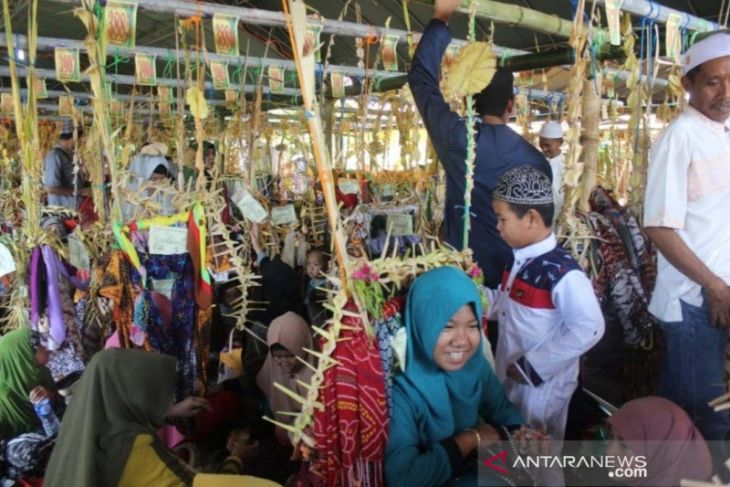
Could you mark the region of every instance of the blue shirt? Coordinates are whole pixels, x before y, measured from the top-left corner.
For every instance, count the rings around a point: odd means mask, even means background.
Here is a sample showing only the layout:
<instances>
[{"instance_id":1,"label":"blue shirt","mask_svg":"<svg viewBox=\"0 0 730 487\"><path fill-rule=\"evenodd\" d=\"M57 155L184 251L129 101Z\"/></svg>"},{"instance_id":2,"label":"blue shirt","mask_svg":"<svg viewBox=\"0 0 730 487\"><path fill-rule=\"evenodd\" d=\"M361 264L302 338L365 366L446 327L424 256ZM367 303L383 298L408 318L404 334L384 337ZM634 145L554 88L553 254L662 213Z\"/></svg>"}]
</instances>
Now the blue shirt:
<instances>
[{"instance_id":1,"label":"blue shirt","mask_svg":"<svg viewBox=\"0 0 730 487\"><path fill-rule=\"evenodd\" d=\"M445 242L457 249L463 249L463 230L467 135L465 119L452 112L439 87L440 68L443 55L452 38L451 31L443 21L432 19L420 39L408 77L412 93L434 148L446 173L446 195L443 236ZM552 179L552 174L549 163L541 152L506 125L492 125L479 122L476 126L476 154L471 209L471 227L469 235L469 246L474 252L474 258L484 272L486 285L494 289L498 286L503 270L511 260L512 251L499 235L496 217L492 207L492 194L499 177L508 170L524 165L530 165L542 171Z\"/></svg>"}]
</instances>

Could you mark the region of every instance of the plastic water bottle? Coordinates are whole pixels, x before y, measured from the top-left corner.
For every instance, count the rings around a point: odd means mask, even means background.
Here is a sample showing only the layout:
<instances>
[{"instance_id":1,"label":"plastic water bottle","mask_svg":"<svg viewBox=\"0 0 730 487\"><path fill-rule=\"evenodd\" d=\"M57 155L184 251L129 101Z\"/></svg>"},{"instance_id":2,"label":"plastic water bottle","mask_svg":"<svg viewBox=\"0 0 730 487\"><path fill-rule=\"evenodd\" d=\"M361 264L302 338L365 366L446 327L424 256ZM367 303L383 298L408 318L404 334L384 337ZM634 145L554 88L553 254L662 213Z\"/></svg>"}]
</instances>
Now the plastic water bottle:
<instances>
[{"instance_id":1,"label":"plastic water bottle","mask_svg":"<svg viewBox=\"0 0 730 487\"><path fill-rule=\"evenodd\" d=\"M37 415L41 422L47 437L51 437L57 435L60 427L60 422L56 416L49 399L45 398L34 404L34 408Z\"/></svg>"}]
</instances>

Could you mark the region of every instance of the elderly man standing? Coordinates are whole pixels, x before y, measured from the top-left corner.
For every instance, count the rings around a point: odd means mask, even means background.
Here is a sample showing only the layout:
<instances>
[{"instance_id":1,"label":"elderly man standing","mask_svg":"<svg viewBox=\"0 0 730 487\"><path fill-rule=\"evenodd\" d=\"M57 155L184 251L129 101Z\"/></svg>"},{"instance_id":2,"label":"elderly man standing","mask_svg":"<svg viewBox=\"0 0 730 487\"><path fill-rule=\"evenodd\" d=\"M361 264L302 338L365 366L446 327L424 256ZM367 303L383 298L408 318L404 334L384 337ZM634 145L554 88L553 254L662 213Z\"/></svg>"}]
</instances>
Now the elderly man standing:
<instances>
[{"instance_id":1,"label":"elderly man standing","mask_svg":"<svg viewBox=\"0 0 730 487\"><path fill-rule=\"evenodd\" d=\"M67 118L62 125L60 139L55 147L46 154L44 164L43 184L47 193L47 203L51 206L59 206L75 210L78 209L78 196L91 196L87 183L83 182L80 176L75 170L73 159L76 143L73 136L74 130L73 120ZM78 128L78 136L82 135L82 129Z\"/></svg>"},{"instance_id":2,"label":"elderly man standing","mask_svg":"<svg viewBox=\"0 0 730 487\"><path fill-rule=\"evenodd\" d=\"M555 208L553 224L556 222L561 212L564 200L563 178L565 169L565 158L561 150L563 142L563 133L561 124L556 121L548 121L542 125L539 135L539 147L549 162L552 172L553 177L552 186L555 203Z\"/></svg>"},{"instance_id":3,"label":"elderly man standing","mask_svg":"<svg viewBox=\"0 0 730 487\"><path fill-rule=\"evenodd\" d=\"M721 444L730 429L730 420L727 411L716 413L706 403L725 392L725 347L730 318L730 227L728 220L730 200L730 34L716 33L693 45L683 56L683 85L689 96L689 105L661 134L652 147L646 195L644 219L647 234L659 250L657 283L649 309L660 321L666 336L667 353L658 392L686 409L706 439L714 446L713 454L720 464L727 458Z\"/></svg>"}]
</instances>

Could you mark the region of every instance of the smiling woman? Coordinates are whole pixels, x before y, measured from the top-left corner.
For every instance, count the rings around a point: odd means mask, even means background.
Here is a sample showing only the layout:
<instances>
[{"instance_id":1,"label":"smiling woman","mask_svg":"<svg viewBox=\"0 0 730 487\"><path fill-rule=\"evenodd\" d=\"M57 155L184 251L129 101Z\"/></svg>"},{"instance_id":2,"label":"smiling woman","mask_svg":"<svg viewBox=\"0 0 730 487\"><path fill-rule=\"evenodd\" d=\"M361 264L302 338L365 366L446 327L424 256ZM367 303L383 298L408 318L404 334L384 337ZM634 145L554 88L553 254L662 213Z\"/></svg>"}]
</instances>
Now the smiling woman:
<instances>
[{"instance_id":1,"label":"smiling woman","mask_svg":"<svg viewBox=\"0 0 730 487\"><path fill-rule=\"evenodd\" d=\"M408 296L404 317L408 341L405 372L396 376L389 437L385 461L385 474L388 485L438 485L462 482L476 484L476 467L472 471L468 458L473 457L477 448L500 440L495 427L518 428L523 422L516 408L508 399L481 351L482 337L478 319L482 314L481 300L477 288L465 273L453 267L442 267L423 274L412 285ZM488 424L480 424L480 414Z\"/></svg>"}]
</instances>

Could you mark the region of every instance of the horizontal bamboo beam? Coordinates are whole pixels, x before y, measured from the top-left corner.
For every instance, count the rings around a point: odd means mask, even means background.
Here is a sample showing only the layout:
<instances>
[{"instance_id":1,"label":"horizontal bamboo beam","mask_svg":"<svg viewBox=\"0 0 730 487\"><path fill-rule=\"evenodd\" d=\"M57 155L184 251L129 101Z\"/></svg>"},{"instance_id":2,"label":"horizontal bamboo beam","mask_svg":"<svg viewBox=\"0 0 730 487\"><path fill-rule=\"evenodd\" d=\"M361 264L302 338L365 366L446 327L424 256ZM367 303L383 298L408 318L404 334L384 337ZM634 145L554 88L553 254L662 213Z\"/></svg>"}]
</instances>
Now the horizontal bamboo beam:
<instances>
[{"instance_id":1,"label":"horizontal bamboo beam","mask_svg":"<svg viewBox=\"0 0 730 487\"><path fill-rule=\"evenodd\" d=\"M173 14L181 17L185 17L201 15L205 18L211 18L216 13L234 15L240 18L241 22L251 25L286 27L286 20L283 12L202 2L193 2L182 0L139 0L139 8L148 11ZM322 33L350 37L370 37L374 35L381 37L385 34L396 37L401 41L407 40L409 32L403 30L330 19L308 19L308 20L310 25L322 25ZM516 53L523 54L527 52L495 46L495 53L500 56L504 54ZM77 5L79 0L51 0L57 3ZM466 40L455 40L454 44L461 45L466 44Z\"/></svg>"},{"instance_id":2,"label":"horizontal bamboo beam","mask_svg":"<svg viewBox=\"0 0 730 487\"><path fill-rule=\"evenodd\" d=\"M137 85L135 76L106 73L107 80L113 83L125 85ZM187 88L187 84L184 79L179 81L175 79L158 78L157 81L159 86L171 86L181 88ZM56 79L56 71L48 69L35 69L35 73L38 78ZM298 89L286 88L281 95L290 97L298 95ZM0 66L0 76L10 76L10 71L7 66ZM245 93L255 93L256 89L256 85L245 85ZM214 89L212 82L207 81L205 84L205 89ZM270 89L264 85L263 90L263 94L272 94ZM231 83L231 90L240 90L241 86ZM27 69L23 68L19 70L20 76L25 76ZM82 72L82 81L88 81L88 76Z\"/></svg>"},{"instance_id":3,"label":"horizontal bamboo beam","mask_svg":"<svg viewBox=\"0 0 730 487\"><path fill-rule=\"evenodd\" d=\"M681 27L687 29L699 32L704 32L718 30L722 28L719 24L691 15L687 13L664 6L654 1L642 0L624 0L621 6L621 10L638 17L643 18L661 23L666 23L670 15L678 15L682 17ZM589 0L593 3L597 3L600 5L605 5L605 0Z\"/></svg>"},{"instance_id":4,"label":"horizontal bamboo beam","mask_svg":"<svg viewBox=\"0 0 730 487\"><path fill-rule=\"evenodd\" d=\"M295 71L296 67L293 61L268 57L264 58L251 56L236 56L222 55L211 52L203 54L196 52L190 52L190 60L195 61L221 61L228 62L230 66L234 67L247 65L249 68L254 67L278 66L290 71ZM170 56L176 59L181 59L185 56L180 52L169 49L138 45L133 48L110 46L108 50L108 55L117 54L133 58L136 52L157 56L157 61L164 61ZM368 70L354 66L334 65L328 65L324 71L326 74L334 72L353 77L363 77L368 76L385 77L396 76L402 73L380 70ZM45 37L38 37L36 44L37 50L51 50L57 47L81 49L82 53L85 49L83 41L79 40ZM16 48L20 47L27 49L27 37L23 35L17 35ZM7 47L6 39L0 39L0 46Z\"/></svg>"}]
</instances>

